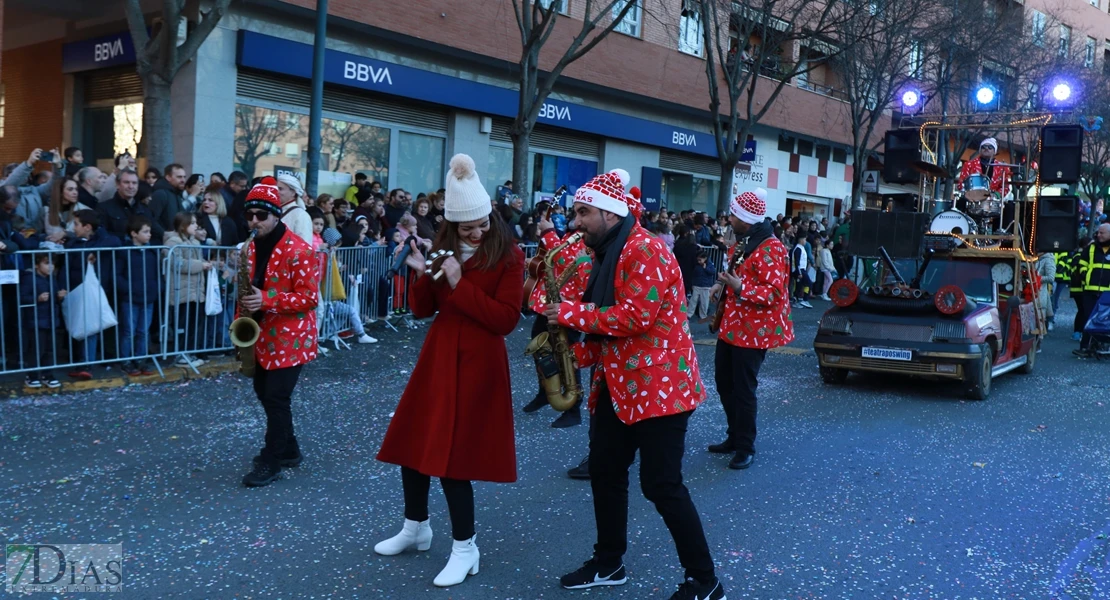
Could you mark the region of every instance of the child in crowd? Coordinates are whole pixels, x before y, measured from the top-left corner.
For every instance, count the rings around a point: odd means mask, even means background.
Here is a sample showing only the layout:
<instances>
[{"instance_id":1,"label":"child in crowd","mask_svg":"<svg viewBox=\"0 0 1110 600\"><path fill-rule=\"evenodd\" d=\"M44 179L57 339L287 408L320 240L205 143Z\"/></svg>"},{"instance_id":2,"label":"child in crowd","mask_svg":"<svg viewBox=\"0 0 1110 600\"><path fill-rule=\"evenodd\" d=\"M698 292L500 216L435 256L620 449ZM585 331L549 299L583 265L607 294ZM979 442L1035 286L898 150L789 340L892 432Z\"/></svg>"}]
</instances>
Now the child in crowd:
<instances>
[{"instance_id":1,"label":"child in crowd","mask_svg":"<svg viewBox=\"0 0 1110 600\"><path fill-rule=\"evenodd\" d=\"M158 251L149 247L152 235L152 223L146 216L138 215L130 218L126 229L129 239L123 246L125 250L118 253L116 269L116 288L120 334L120 356L124 361L122 369L127 376L151 375L155 373L152 362L146 356L148 352L149 331L156 305L160 292L159 261Z\"/></svg>"},{"instance_id":2,"label":"child in crowd","mask_svg":"<svg viewBox=\"0 0 1110 600\"><path fill-rule=\"evenodd\" d=\"M87 251L67 253L66 281L60 282L63 287L71 292L84 281L87 265L92 265L103 287L106 283L110 285L114 278L113 274L115 258L112 250L120 246L120 240L112 235L101 225L99 215L93 210L86 209L73 212L74 228L74 237L65 244L66 249L79 249ZM91 363L98 360L98 343L101 335L97 333L82 340L74 340L72 355L72 362L76 364ZM72 379L83 380L92 380L92 375L87 367L77 367L68 374ZM85 307L86 310L99 315L100 307Z\"/></svg>"},{"instance_id":3,"label":"child in crowd","mask_svg":"<svg viewBox=\"0 0 1110 600\"><path fill-rule=\"evenodd\" d=\"M34 268L21 273L20 290L20 303L24 308L24 323L33 324L33 330L24 331L24 355L29 364L38 370L27 375L26 385L31 388L40 388L44 385L53 389L61 388L61 384L55 377L51 368L55 364L54 355L55 337L52 333L62 327L58 304L67 295L67 291L59 287L50 253L44 252L34 255Z\"/></svg>"},{"instance_id":4,"label":"child in crowd","mask_svg":"<svg viewBox=\"0 0 1110 600\"><path fill-rule=\"evenodd\" d=\"M697 263L692 272L693 293L688 308L688 316L690 320L707 318L710 299L710 289L715 283L717 278L714 266L709 260L706 251L699 251L697 255Z\"/></svg>"}]
</instances>

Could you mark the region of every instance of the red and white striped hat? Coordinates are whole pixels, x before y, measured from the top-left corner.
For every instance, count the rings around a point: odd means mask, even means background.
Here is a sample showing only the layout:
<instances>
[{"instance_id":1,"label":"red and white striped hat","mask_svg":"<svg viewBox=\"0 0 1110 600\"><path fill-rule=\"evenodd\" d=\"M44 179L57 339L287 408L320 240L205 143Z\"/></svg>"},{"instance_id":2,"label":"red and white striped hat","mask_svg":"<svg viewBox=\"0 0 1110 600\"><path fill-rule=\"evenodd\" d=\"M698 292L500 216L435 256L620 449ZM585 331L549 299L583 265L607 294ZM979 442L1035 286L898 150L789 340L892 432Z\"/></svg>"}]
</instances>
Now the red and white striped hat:
<instances>
[{"instance_id":1,"label":"red and white striped hat","mask_svg":"<svg viewBox=\"0 0 1110 600\"><path fill-rule=\"evenodd\" d=\"M579 188L575 193L574 202L594 206L601 210L608 211L623 217L629 214L629 209L626 198L626 188L630 179L628 172L622 169L615 169L607 173L600 174Z\"/></svg>"},{"instance_id":2,"label":"red and white striped hat","mask_svg":"<svg viewBox=\"0 0 1110 600\"><path fill-rule=\"evenodd\" d=\"M746 191L734 198L730 205L730 210L731 214L747 224L755 224L764 220L766 212L766 201L767 193L765 189L761 188L757 188L753 191Z\"/></svg>"}]
</instances>

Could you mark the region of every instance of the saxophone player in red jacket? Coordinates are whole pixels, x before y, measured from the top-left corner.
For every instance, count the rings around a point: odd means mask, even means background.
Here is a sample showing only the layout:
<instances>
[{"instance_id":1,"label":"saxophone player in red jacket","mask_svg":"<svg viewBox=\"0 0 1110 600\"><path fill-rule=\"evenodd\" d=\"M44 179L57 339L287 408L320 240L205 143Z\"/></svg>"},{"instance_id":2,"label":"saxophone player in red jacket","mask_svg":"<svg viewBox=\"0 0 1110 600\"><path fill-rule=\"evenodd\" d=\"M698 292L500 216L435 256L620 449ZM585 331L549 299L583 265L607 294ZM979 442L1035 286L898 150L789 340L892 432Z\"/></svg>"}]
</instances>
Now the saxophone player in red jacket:
<instances>
[{"instance_id":1,"label":"saxophone player in red jacket","mask_svg":"<svg viewBox=\"0 0 1110 600\"><path fill-rule=\"evenodd\" d=\"M591 263L584 244L579 240L562 249L553 261L555 279L559 278L568 269L575 269L574 273L562 288L561 295L567 298L580 298L585 288L590 272ZM531 331L531 339L548 329L548 319L543 315L546 284L542 276L537 282L527 301L527 306L536 314ZM564 242L556 232L552 221L545 216L537 223L541 236L539 245L545 252L549 252ZM564 412L552 423L552 427L559 428L574 426L581 423L580 402ZM537 395L522 409L526 413L534 413L549 404L540 381ZM577 342L580 334L573 330L568 330L568 340L572 343ZM576 374L580 385L582 379Z\"/></svg>"},{"instance_id":2,"label":"saxophone player in red jacket","mask_svg":"<svg viewBox=\"0 0 1110 600\"><path fill-rule=\"evenodd\" d=\"M746 238L746 242L734 244L728 256L729 265L736 252L742 251L744 258L735 274L723 272L711 293L727 288L723 298L724 311L715 350L715 376L717 388L727 419L728 437L724 442L708 446L711 453L735 453L728 466L733 469L747 469L754 461L756 429L756 391L758 374L768 349L788 344L794 338L788 290L788 250L774 235L772 225L765 221L765 190L758 188L736 197L730 204L730 224L738 239Z\"/></svg>"},{"instance_id":3,"label":"saxophone player in red jacket","mask_svg":"<svg viewBox=\"0 0 1110 600\"><path fill-rule=\"evenodd\" d=\"M244 477L243 484L252 487L265 486L279 478L282 468L299 466L303 458L294 431L291 407L291 399L302 367L317 357L317 337L316 308L318 301L318 280L317 263L311 247L282 223L279 193L273 178L266 177L248 193L244 209L248 226L256 234L247 251L248 268L251 275L252 293L242 298L239 304L241 314L251 315L260 326L260 335L255 347L256 366L253 385L267 416L265 444L259 455L254 458L252 470Z\"/></svg>"},{"instance_id":4,"label":"saxophone player in red jacket","mask_svg":"<svg viewBox=\"0 0 1110 600\"><path fill-rule=\"evenodd\" d=\"M626 193L629 173L619 169L598 176L577 190L573 204L577 229L585 234L585 243L594 253L593 268L582 300L567 300L544 309L547 317L586 334L585 341L574 346L579 366L596 366L589 404L595 420L590 445L589 467L598 535L593 557L580 568L560 578L564 589L619 585L628 581L622 558L627 548L629 468L639 450L641 487L645 497L655 504L673 538L686 576L671 600L725 600L724 589L718 580L698 512L682 479L681 466L688 420L705 395L685 311L682 280L677 261L663 241L643 230L628 205L637 201Z\"/></svg>"}]
</instances>

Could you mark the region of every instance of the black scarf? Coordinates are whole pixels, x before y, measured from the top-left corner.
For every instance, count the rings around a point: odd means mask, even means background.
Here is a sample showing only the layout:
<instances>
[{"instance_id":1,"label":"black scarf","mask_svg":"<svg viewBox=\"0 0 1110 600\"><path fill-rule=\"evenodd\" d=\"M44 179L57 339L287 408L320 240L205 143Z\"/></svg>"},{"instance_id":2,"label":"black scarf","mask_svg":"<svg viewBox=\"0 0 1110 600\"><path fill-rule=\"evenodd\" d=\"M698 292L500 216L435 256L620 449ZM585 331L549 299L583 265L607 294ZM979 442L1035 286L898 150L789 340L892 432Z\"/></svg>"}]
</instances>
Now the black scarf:
<instances>
[{"instance_id":1,"label":"black scarf","mask_svg":"<svg viewBox=\"0 0 1110 600\"><path fill-rule=\"evenodd\" d=\"M273 251L284 235L287 229L284 223L279 222L271 232L271 233L265 236L261 237L256 236L254 240L254 256L255 260L254 271L252 279L252 285L261 290L265 289L265 276L269 261Z\"/></svg>"},{"instance_id":2,"label":"black scarf","mask_svg":"<svg viewBox=\"0 0 1110 600\"><path fill-rule=\"evenodd\" d=\"M747 241L743 251L745 257L750 255L759 245L768 239L773 236L773 228L770 223L763 221L752 226L749 230L747 236Z\"/></svg>"},{"instance_id":3,"label":"black scarf","mask_svg":"<svg viewBox=\"0 0 1110 600\"><path fill-rule=\"evenodd\" d=\"M582 300L594 304L599 307L608 307L616 304L615 290L616 268L622 251L626 244L635 223L635 218L626 215L619 224L610 228L596 247L591 247L595 254L594 264ZM602 340L605 336L591 334L586 336L587 340L595 341Z\"/></svg>"}]
</instances>

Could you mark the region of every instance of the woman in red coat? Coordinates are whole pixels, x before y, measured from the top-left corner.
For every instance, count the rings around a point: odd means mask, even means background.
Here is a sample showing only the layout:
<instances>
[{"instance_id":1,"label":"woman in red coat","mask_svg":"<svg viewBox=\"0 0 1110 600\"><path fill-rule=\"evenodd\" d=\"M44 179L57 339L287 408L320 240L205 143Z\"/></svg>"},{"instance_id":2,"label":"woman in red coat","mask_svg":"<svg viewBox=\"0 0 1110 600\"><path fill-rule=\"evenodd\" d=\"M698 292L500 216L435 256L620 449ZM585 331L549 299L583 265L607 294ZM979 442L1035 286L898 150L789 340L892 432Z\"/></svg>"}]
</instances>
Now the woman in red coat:
<instances>
[{"instance_id":1,"label":"woman in red coat","mask_svg":"<svg viewBox=\"0 0 1110 600\"><path fill-rule=\"evenodd\" d=\"M446 182L444 222L432 250L455 253L433 267L444 274L437 280L425 272L425 258L414 245L406 264L421 275L410 289L410 307L417 318L429 317L438 312L385 437L378 460L400 465L405 505L405 521L401 533L374 546L378 555L394 555L410 549L429 550L432 536L428 513L430 477L440 478L451 516L453 549L447 565L433 581L439 587L454 585L479 571L479 554L475 542L472 481L513 482L517 478L508 357L504 338L516 328L523 299L523 254L515 245L505 224L491 212L491 203L468 155L453 156Z\"/></svg>"}]
</instances>

